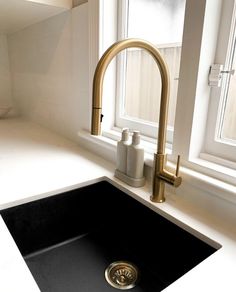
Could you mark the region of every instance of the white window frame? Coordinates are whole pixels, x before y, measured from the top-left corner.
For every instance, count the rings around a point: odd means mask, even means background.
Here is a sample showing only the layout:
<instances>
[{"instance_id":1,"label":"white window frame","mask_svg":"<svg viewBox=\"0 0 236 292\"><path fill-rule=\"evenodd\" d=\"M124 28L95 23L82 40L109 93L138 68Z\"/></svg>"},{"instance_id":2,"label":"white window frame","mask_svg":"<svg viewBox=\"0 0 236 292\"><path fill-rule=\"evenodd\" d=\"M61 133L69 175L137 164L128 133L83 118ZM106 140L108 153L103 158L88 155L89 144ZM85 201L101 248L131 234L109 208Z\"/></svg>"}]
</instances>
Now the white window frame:
<instances>
[{"instance_id":1,"label":"white window frame","mask_svg":"<svg viewBox=\"0 0 236 292\"><path fill-rule=\"evenodd\" d=\"M223 74L222 82L222 86L219 88L212 88L211 95L211 99L209 107L209 112L208 125L206 133L206 141L203 153L200 155L206 159L214 160L214 156L216 156L215 162L217 161L219 156L221 159L221 163L232 168L236 168L236 145L228 140L219 138L218 130L221 126L221 116L218 109L223 106L223 102L228 84L229 75ZM231 55L231 46L233 45L235 32L231 30L232 25L235 21L236 13L235 14L236 5L234 0L223 1L222 9L222 13L221 24L219 34L219 40L218 47L216 51L215 63L221 64L225 64L224 69L227 70L230 65L232 56ZM230 19L232 21L226 21Z\"/></svg>"},{"instance_id":2,"label":"white window frame","mask_svg":"<svg viewBox=\"0 0 236 292\"><path fill-rule=\"evenodd\" d=\"M202 153L205 146L205 138L211 87L208 86L209 67L214 63L217 41L218 41L218 30L220 25L222 0L216 1L209 0L201 1L187 0L186 5L185 21L180 72L176 112L172 159L179 153L181 156L181 164L200 173L205 174L225 182L235 185L236 171L228 166L226 168L220 159L213 159L212 155L206 158Z\"/></svg>"}]
</instances>

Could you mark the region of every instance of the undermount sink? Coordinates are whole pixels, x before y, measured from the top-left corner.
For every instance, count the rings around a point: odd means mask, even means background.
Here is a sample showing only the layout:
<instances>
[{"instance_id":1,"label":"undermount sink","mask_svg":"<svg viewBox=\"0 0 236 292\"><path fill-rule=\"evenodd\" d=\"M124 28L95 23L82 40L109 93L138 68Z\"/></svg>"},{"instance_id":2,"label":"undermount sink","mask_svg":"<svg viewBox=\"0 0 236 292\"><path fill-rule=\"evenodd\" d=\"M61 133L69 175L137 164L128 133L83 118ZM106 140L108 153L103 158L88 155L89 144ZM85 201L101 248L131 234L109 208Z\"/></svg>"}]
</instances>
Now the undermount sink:
<instances>
[{"instance_id":1,"label":"undermount sink","mask_svg":"<svg viewBox=\"0 0 236 292\"><path fill-rule=\"evenodd\" d=\"M160 291L165 288L216 251L216 249L164 218L113 186L107 182L103 181L98 183L7 209L1 211L2 216L39 287L42 292L48 291L55 292L72 292L76 291L89 292L98 292L115 291L115 288L108 283L105 277L105 271L110 264L122 261L130 263L138 274L134 276L128 266L122 266L111 275L111 280L117 281L121 288L127 288L122 281L129 280L135 282L131 292L144 292ZM120 277L118 282L116 277ZM111 268L107 273L111 272Z\"/></svg>"}]
</instances>

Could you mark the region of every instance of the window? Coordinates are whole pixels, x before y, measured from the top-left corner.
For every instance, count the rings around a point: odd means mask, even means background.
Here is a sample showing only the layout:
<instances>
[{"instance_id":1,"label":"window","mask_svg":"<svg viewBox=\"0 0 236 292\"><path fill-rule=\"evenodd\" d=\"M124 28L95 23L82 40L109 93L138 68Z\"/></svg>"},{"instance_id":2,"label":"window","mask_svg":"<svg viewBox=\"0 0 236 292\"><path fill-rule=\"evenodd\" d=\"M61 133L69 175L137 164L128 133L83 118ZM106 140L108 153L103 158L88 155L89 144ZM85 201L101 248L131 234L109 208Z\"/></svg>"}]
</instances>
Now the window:
<instances>
[{"instance_id":1,"label":"window","mask_svg":"<svg viewBox=\"0 0 236 292\"><path fill-rule=\"evenodd\" d=\"M173 139L173 133L178 83L184 16L185 0L169 0L165 1L157 0L128 0L120 2L120 38L141 38L152 42L160 51L167 62L170 73L171 84L170 85L170 99L169 112L167 141L171 143ZM124 51L120 58L119 65L119 76L117 88L118 90L116 108L116 126L121 127L127 127L127 125L132 129L138 129L147 136L156 138L159 115L159 109L161 82L159 71L152 57L146 51L134 48Z\"/></svg>"},{"instance_id":2,"label":"window","mask_svg":"<svg viewBox=\"0 0 236 292\"><path fill-rule=\"evenodd\" d=\"M129 37L142 38L148 40L157 46L167 60L171 75L171 97L170 102L167 141L171 143L172 155L168 155L169 160L176 161L176 155L181 154L181 165L196 171L197 175L205 174L235 186L236 171L235 166L236 159L235 118L235 99L233 94L236 74L222 73L222 86L211 88L208 84L209 67L213 64L224 64L223 71L231 71L235 65L235 0L205 0L201 1L191 0L118 0L101 0L97 1L88 1L92 6L96 5L98 18L101 11L97 2L102 4L105 16L99 25L90 26L96 33L90 36L91 44L100 35L98 44L92 52L98 52L100 57L105 50L118 39ZM104 138L102 147L106 146L106 156L111 149L110 156L114 157L115 143L119 136L117 131L111 131L114 127L123 128L138 129L146 136L156 138L159 109L158 98L159 82L157 68L153 63L152 57L148 56L146 52L133 48L120 54L119 59L114 65L112 73L107 72L108 81L103 94L103 132ZM156 145L146 142L151 152L156 149ZM93 54L90 59L97 61L91 64L95 67L99 58ZM94 9L91 9L91 24L97 24L94 20ZM116 21L117 3L119 3L119 21ZM152 164L152 159L147 160L148 165ZM112 11L107 8L113 3ZM116 112L115 122L113 112L114 108ZM114 28L117 28L117 22L119 29L118 34ZM170 28L174 28L175 32L171 32ZM161 18L161 28L158 23Z\"/></svg>"},{"instance_id":3,"label":"window","mask_svg":"<svg viewBox=\"0 0 236 292\"><path fill-rule=\"evenodd\" d=\"M223 69L220 75L222 79L221 86L217 88L212 88L211 97L210 110L209 108L208 130L206 134L206 147L205 152L215 155L232 162L236 162L236 74L234 74L234 70L236 67L236 54L235 50L236 42L236 26L235 5L235 1L224 1L222 8L222 13L221 24L219 34L219 41L216 54L215 63L223 64ZM226 160L224 164L228 164Z\"/></svg>"}]
</instances>

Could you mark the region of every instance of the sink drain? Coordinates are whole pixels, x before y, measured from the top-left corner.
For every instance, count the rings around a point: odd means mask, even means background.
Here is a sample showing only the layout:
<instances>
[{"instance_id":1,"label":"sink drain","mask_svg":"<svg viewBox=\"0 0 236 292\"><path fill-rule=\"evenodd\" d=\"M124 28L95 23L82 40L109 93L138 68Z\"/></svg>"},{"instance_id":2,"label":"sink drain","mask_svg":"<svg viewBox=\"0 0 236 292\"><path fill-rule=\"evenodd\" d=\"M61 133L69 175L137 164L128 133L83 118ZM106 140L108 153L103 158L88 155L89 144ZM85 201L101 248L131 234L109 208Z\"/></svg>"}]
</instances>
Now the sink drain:
<instances>
[{"instance_id":1,"label":"sink drain","mask_svg":"<svg viewBox=\"0 0 236 292\"><path fill-rule=\"evenodd\" d=\"M138 270L136 266L128 262L118 261L109 265L105 271L105 277L108 283L113 287L118 289L125 290L133 288L136 284L138 279Z\"/></svg>"}]
</instances>

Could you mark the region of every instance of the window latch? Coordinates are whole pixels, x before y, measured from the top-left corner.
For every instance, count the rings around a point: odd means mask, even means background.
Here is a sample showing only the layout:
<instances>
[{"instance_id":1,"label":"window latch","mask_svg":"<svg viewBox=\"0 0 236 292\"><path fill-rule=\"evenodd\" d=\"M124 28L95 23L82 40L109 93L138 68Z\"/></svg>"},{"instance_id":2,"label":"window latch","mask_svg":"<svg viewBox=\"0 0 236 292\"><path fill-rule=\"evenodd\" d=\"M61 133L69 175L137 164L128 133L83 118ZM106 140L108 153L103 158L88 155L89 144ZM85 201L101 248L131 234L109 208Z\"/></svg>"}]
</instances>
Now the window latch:
<instances>
[{"instance_id":1,"label":"window latch","mask_svg":"<svg viewBox=\"0 0 236 292\"><path fill-rule=\"evenodd\" d=\"M222 70L221 73L226 73L227 74L234 75L235 71L235 69L230 69L232 70Z\"/></svg>"},{"instance_id":2,"label":"window latch","mask_svg":"<svg viewBox=\"0 0 236 292\"><path fill-rule=\"evenodd\" d=\"M229 70L223 70L223 65L221 64L212 64L210 68L210 70L208 78L208 85L212 87L220 87L222 82L222 74L227 74L234 75L235 71L235 69Z\"/></svg>"}]
</instances>

